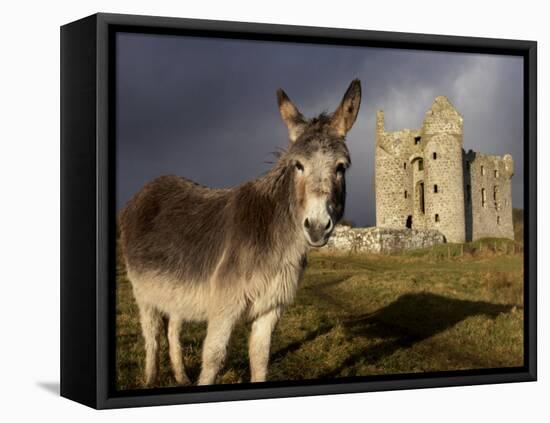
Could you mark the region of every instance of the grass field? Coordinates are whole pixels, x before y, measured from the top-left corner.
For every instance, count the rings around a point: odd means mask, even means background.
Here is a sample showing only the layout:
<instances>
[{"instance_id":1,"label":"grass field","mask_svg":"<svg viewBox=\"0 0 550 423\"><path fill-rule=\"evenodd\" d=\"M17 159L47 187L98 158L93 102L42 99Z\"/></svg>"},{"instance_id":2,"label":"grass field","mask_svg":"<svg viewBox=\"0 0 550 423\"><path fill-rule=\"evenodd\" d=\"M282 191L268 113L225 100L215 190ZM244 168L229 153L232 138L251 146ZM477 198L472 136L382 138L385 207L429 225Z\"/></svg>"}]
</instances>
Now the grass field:
<instances>
[{"instance_id":1,"label":"grass field","mask_svg":"<svg viewBox=\"0 0 550 423\"><path fill-rule=\"evenodd\" d=\"M332 255L317 252L310 255L308 268L294 304L286 310L274 334L268 379L276 381L450 370L521 366L523 362L523 254L509 242L486 240L483 244L443 245L434 249L414 251L399 255ZM117 389L138 388L142 386L144 354L137 308L124 269L119 266L117 280ZM218 383L237 383L249 380L247 345L249 324L238 325L232 337L225 366L219 376ZM205 334L205 324L186 324L181 338L186 369L192 380L196 380L200 369L201 344ZM173 386L175 382L171 374L166 339L162 336L159 386Z\"/></svg>"}]
</instances>

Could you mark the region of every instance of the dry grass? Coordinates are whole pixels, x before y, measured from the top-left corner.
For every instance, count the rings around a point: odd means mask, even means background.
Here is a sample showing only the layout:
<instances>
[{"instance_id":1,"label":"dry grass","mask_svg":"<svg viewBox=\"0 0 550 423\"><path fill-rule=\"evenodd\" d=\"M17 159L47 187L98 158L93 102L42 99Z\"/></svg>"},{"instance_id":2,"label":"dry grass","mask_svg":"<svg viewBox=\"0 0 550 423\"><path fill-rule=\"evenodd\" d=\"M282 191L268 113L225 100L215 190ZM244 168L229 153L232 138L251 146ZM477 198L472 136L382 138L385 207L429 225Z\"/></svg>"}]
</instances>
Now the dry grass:
<instances>
[{"instance_id":1,"label":"dry grass","mask_svg":"<svg viewBox=\"0 0 550 423\"><path fill-rule=\"evenodd\" d=\"M490 246L502 241L486 240L481 252L474 244L463 246L446 246L399 255L331 255L319 253L311 254L307 271L294 305L287 309L274 334L272 349L269 380L315 379L348 376L521 366L523 361L523 258L521 253L497 247L495 252ZM143 371L143 347L136 306L123 268L119 268L117 282L117 388L122 389L140 388ZM238 383L249 379L247 352L248 325L243 324L237 327L231 341L226 364L219 377L218 383ZM186 324L182 336L183 354L188 374L195 381L200 370L200 354L206 326L200 324ZM175 384L170 371L166 341L163 336L161 347L161 369L159 386L171 386Z\"/></svg>"}]
</instances>

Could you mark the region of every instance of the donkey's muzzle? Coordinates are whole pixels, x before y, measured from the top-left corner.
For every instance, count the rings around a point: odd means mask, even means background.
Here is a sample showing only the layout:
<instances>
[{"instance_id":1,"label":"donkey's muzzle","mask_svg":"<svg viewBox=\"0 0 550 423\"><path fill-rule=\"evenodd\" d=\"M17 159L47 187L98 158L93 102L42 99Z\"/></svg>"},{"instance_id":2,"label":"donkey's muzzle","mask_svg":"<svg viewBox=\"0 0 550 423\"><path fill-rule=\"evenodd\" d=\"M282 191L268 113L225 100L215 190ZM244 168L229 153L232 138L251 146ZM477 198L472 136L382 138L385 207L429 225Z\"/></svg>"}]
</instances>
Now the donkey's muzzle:
<instances>
[{"instance_id":1,"label":"donkey's muzzle","mask_svg":"<svg viewBox=\"0 0 550 423\"><path fill-rule=\"evenodd\" d=\"M304 222L304 230L307 235L308 241L311 245L315 247L319 247L324 246L327 242L334 226L332 219L328 218L329 219L324 221L318 220L311 220L307 217Z\"/></svg>"}]
</instances>

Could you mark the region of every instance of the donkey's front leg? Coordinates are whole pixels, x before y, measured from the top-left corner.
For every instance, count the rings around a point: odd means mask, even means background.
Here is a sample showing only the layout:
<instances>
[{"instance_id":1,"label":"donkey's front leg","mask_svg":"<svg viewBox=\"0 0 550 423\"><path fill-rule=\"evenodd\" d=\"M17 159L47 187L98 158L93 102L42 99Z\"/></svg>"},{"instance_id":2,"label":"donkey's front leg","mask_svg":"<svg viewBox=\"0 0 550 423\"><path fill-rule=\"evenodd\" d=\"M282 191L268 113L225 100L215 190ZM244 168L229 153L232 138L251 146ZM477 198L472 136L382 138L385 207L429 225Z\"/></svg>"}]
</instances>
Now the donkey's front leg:
<instances>
[{"instance_id":1,"label":"donkey's front leg","mask_svg":"<svg viewBox=\"0 0 550 423\"><path fill-rule=\"evenodd\" d=\"M282 311L280 308L276 308L260 316L253 322L249 343L249 354L251 373L251 382L262 382L266 380L266 377L270 351L271 337L273 331Z\"/></svg>"},{"instance_id":2,"label":"donkey's front leg","mask_svg":"<svg viewBox=\"0 0 550 423\"><path fill-rule=\"evenodd\" d=\"M207 333L203 346L202 361L202 367L198 384L203 385L213 384L218 373L225 359L226 351L232 330L236 321L236 316L230 316L224 315L213 318L208 322Z\"/></svg>"}]
</instances>

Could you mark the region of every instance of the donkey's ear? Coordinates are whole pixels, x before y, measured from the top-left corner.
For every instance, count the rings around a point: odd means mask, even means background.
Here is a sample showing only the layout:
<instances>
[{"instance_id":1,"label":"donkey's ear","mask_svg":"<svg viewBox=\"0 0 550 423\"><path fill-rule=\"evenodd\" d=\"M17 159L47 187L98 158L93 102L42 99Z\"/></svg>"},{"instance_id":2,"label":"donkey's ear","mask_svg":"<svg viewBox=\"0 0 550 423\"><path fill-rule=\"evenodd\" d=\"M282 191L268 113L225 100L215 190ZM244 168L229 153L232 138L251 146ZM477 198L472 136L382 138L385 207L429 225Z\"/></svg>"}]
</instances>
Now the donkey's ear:
<instances>
[{"instance_id":1,"label":"donkey's ear","mask_svg":"<svg viewBox=\"0 0 550 423\"><path fill-rule=\"evenodd\" d=\"M361 99L361 85L359 80L355 79L351 83L346 92L339 106L333 114L331 121L331 127L336 131L338 135L343 137L352 127L356 119L360 107Z\"/></svg>"},{"instance_id":2,"label":"donkey's ear","mask_svg":"<svg viewBox=\"0 0 550 423\"><path fill-rule=\"evenodd\" d=\"M298 137L300 136L304 129L305 125L305 120L303 116L282 89L277 89L277 97L279 109L282 119L288 128L289 138L291 142L295 142Z\"/></svg>"}]
</instances>

